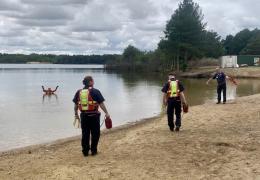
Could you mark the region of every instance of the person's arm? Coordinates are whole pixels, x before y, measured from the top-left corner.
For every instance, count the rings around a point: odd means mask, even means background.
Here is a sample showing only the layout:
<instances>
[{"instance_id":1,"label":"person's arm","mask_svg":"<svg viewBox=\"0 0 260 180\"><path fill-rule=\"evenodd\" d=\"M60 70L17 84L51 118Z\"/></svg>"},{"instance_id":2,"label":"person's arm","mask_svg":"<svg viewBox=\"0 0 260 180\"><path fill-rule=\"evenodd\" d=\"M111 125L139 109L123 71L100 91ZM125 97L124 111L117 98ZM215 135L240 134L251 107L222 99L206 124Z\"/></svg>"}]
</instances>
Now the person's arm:
<instances>
[{"instance_id":1,"label":"person's arm","mask_svg":"<svg viewBox=\"0 0 260 180\"><path fill-rule=\"evenodd\" d=\"M163 93L163 105L167 106L167 93Z\"/></svg>"},{"instance_id":2,"label":"person's arm","mask_svg":"<svg viewBox=\"0 0 260 180\"><path fill-rule=\"evenodd\" d=\"M181 100L183 104L187 105L187 102L185 97L184 92L180 92L180 94Z\"/></svg>"},{"instance_id":3,"label":"person's arm","mask_svg":"<svg viewBox=\"0 0 260 180\"><path fill-rule=\"evenodd\" d=\"M213 79L212 77L208 79L206 83L208 86L209 82Z\"/></svg>"},{"instance_id":4,"label":"person's arm","mask_svg":"<svg viewBox=\"0 0 260 180\"><path fill-rule=\"evenodd\" d=\"M104 103L105 100L100 91L96 89L92 89L94 90L90 91L91 95L93 99L93 100L97 101L100 107L103 111L104 112L106 117L110 117L110 116Z\"/></svg>"},{"instance_id":5,"label":"person's arm","mask_svg":"<svg viewBox=\"0 0 260 180\"><path fill-rule=\"evenodd\" d=\"M78 90L74 96L73 100L72 100L74 103L74 112L75 118L78 118L79 120L78 109L78 102L79 92Z\"/></svg>"},{"instance_id":6,"label":"person's arm","mask_svg":"<svg viewBox=\"0 0 260 180\"><path fill-rule=\"evenodd\" d=\"M109 113L108 112L104 103L105 102L103 102L99 104L101 109L104 111L106 117L110 117Z\"/></svg>"},{"instance_id":7,"label":"person's arm","mask_svg":"<svg viewBox=\"0 0 260 180\"><path fill-rule=\"evenodd\" d=\"M216 79L217 75L217 73L215 73L213 77L209 78L207 82L206 81L207 86L212 79Z\"/></svg>"},{"instance_id":8,"label":"person's arm","mask_svg":"<svg viewBox=\"0 0 260 180\"><path fill-rule=\"evenodd\" d=\"M235 77L230 76L226 76L226 80L227 79L233 83L234 85L238 85L237 81L233 78Z\"/></svg>"},{"instance_id":9,"label":"person's arm","mask_svg":"<svg viewBox=\"0 0 260 180\"><path fill-rule=\"evenodd\" d=\"M184 90L185 90L183 85L180 81L178 85L179 85L180 94L179 92L180 96L181 102L186 105L187 105L186 99L184 94Z\"/></svg>"},{"instance_id":10,"label":"person's arm","mask_svg":"<svg viewBox=\"0 0 260 180\"><path fill-rule=\"evenodd\" d=\"M75 102L74 109L74 111L75 115L73 123L74 127L79 128L80 128L80 118L78 114L78 106Z\"/></svg>"},{"instance_id":11,"label":"person's arm","mask_svg":"<svg viewBox=\"0 0 260 180\"><path fill-rule=\"evenodd\" d=\"M75 117L79 119L78 110L78 106L75 102L74 109L74 111Z\"/></svg>"},{"instance_id":12,"label":"person's arm","mask_svg":"<svg viewBox=\"0 0 260 180\"><path fill-rule=\"evenodd\" d=\"M46 92L46 90L45 90L43 85L42 87L41 85L43 92Z\"/></svg>"},{"instance_id":13,"label":"person's arm","mask_svg":"<svg viewBox=\"0 0 260 180\"><path fill-rule=\"evenodd\" d=\"M166 106L167 106L167 101L168 99L167 92L169 88L169 83L165 83L161 91L163 92L163 105Z\"/></svg>"},{"instance_id":14,"label":"person's arm","mask_svg":"<svg viewBox=\"0 0 260 180\"><path fill-rule=\"evenodd\" d=\"M55 86L57 87L53 90L52 89L52 93L53 93L57 90L59 86Z\"/></svg>"}]
</instances>

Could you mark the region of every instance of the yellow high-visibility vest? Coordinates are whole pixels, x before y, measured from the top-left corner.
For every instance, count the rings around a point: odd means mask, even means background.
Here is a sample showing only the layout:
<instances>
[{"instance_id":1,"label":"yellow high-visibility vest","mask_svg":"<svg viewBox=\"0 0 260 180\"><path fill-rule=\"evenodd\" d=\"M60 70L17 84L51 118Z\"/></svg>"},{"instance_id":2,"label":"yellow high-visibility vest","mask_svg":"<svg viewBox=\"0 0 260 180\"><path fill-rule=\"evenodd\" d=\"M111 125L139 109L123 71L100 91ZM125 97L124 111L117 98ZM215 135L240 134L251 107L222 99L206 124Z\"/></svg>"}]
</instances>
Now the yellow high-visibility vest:
<instances>
[{"instance_id":1,"label":"yellow high-visibility vest","mask_svg":"<svg viewBox=\"0 0 260 180\"><path fill-rule=\"evenodd\" d=\"M170 81L169 84L169 89L167 93L168 95L168 97L178 97L179 95L178 80L174 81Z\"/></svg>"},{"instance_id":2,"label":"yellow high-visibility vest","mask_svg":"<svg viewBox=\"0 0 260 180\"><path fill-rule=\"evenodd\" d=\"M82 89L81 91L80 89L79 102L79 109L82 111L94 111L98 110L98 103L91 98L93 97L91 97L89 89Z\"/></svg>"}]
</instances>

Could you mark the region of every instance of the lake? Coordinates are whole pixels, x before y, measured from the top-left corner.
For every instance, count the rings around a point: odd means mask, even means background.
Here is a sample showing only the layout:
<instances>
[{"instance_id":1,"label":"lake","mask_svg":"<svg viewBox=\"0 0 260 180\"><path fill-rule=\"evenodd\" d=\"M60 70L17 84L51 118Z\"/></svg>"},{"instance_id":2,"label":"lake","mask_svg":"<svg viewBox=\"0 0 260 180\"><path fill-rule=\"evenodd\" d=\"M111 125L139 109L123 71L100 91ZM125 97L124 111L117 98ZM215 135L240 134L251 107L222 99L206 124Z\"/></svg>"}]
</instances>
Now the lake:
<instances>
[{"instance_id":1,"label":"lake","mask_svg":"<svg viewBox=\"0 0 260 180\"><path fill-rule=\"evenodd\" d=\"M76 91L83 87L82 82L84 76L89 75L93 76L95 83L95 88L99 89L106 100L105 103L113 120L113 125L116 126L140 120L144 118L152 117L160 114L162 109L162 97L161 88L168 78L157 74L139 73L121 73L105 72L102 65L65 65L43 64L0 64L0 151L42 143L73 136L81 134L81 130L73 128L74 113L72 100ZM180 79L184 83L185 89L189 105L196 105L208 102L214 103L216 99L216 82L213 80L209 86L205 85L206 79ZM243 96L260 93L260 84L259 80L253 80L241 79L238 87L228 83L227 99L230 100L234 99L238 96ZM43 96L41 85L54 89L58 84L59 86L55 96ZM102 113L101 121L104 117L104 113Z\"/></svg>"}]
</instances>

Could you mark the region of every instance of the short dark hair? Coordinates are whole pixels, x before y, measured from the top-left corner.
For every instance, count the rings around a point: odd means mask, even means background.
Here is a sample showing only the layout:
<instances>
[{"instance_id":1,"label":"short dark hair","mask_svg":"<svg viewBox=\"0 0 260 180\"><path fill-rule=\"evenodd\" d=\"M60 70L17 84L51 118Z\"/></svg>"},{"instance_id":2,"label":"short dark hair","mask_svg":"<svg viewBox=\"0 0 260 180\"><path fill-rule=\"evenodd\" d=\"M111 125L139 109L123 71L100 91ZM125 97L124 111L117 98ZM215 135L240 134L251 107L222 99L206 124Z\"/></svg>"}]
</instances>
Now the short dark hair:
<instances>
[{"instance_id":1,"label":"short dark hair","mask_svg":"<svg viewBox=\"0 0 260 180\"><path fill-rule=\"evenodd\" d=\"M170 80L175 80L176 78L176 77L175 73L171 72L168 74L169 81Z\"/></svg>"},{"instance_id":2,"label":"short dark hair","mask_svg":"<svg viewBox=\"0 0 260 180\"><path fill-rule=\"evenodd\" d=\"M92 80L93 82L93 80L92 76L87 76L83 79L83 83L85 86L89 86L89 84Z\"/></svg>"}]
</instances>

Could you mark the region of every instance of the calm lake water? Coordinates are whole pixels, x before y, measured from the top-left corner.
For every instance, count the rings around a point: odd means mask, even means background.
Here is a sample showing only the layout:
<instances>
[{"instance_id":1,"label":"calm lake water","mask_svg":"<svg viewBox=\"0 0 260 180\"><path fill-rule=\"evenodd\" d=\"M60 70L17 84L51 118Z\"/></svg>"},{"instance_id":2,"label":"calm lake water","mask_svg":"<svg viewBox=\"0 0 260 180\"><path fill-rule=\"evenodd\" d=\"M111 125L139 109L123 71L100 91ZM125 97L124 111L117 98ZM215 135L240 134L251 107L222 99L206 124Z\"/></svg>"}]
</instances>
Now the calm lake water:
<instances>
[{"instance_id":1,"label":"calm lake water","mask_svg":"<svg viewBox=\"0 0 260 180\"><path fill-rule=\"evenodd\" d=\"M162 96L161 89L167 78L159 75L149 74L123 73L116 73L106 72L102 69L103 65L62 65L40 64L24 64L20 65L14 64L0 64L0 151L26 146L34 144L43 143L80 134L80 129L75 129L72 125L74 118L72 98L77 90L83 87L82 82L85 75L92 75L95 81L95 87L101 91L106 100L105 103L113 120L113 125L117 126L160 114L162 107ZM215 102L216 97L216 82L213 80L209 86L205 85L206 79L180 79L183 83L186 89L186 94L190 105L197 105L209 101ZM260 93L260 84L259 80L240 80L238 87L228 83L227 99L231 100L238 96L242 96ZM41 86L54 88L59 85L56 96L43 96ZM102 113L102 120L105 114Z\"/></svg>"}]
</instances>

